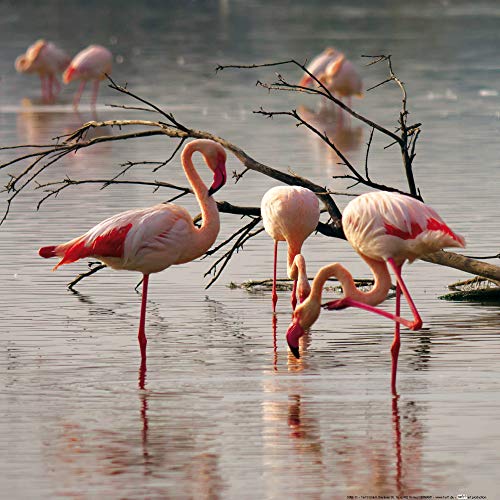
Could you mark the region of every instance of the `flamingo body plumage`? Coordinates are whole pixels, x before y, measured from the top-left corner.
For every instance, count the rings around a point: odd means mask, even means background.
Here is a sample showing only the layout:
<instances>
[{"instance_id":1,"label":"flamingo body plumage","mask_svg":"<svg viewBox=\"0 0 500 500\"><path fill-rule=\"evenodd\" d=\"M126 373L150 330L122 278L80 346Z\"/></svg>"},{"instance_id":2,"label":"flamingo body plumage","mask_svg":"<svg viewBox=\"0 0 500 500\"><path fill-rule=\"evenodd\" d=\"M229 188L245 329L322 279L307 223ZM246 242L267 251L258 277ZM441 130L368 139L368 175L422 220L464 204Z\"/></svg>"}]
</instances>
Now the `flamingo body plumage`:
<instances>
[{"instance_id":1,"label":"flamingo body plumage","mask_svg":"<svg viewBox=\"0 0 500 500\"><path fill-rule=\"evenodd\" d=\"M129 210L110 217L95 226L84 234L65 243L59 245L43 247L39 250L39 255L45 258L60 257L60 261L54 268L88 257L96 258L115 269L141 272L144 276L143 299L147 293L147 279L151 273L157 273L173 265L186 263L201 256L212 246L218 234L220 225L219 214L216 203L212 196L226 182L226 154L222 146L210 140L198 139L187 144L182 153L182 164L189 182L200 205L202 216L202 223L199 228L194 225L188 210L172 203L156 205L148 208ZM214 180L210 190L206 187L193 165L191 157L197 151L202 154L207 165L214 174ZM144 329L145 305L143 300L139 336L142 356L145 360L145 347L146 341Z\"/></svg>"},{"instance_id":2,"label":"flamingo body plumage","mask_svg":"<svg viewBox=\"0 0 500 500\"><path fill-rule=\"evenodd\" d=\"M268 190L264 195L261 201L261 213L265 230L275 241L275 250L273 288L273 311L275 310L277 298L276 289L277 245L279 241L286 241L288 248L288 256L287 267L289 277L294 280L294 289L292 293L292 306L295 307L298 275L300 268L305 274L305 261L301 263L301 268L293 265L295 256L301 253L302 246L307 237L316 229L320 214L319 202L317 196L309 189L298 186L277 186ZM304 285L304 280L300 279L298 295L305 297L308 292Z\"/></svg>"},{"instance_id":3,"label":"flamingo body plumage","mask_svg":"<svg viewBox=\"0 0 500 500\"><path fill-rule=\"evenodd\" d=\"M333 62L339 58L342 54L334 48L328 46L323 52L314 57L310 63L306 67L308 71L320 80L323 76L327 67ZM309 74L305 73L299 83L300 86L308 87L315 83L313 78Z\"/></svg>"},{"instance_id":4,"label":"flamingo body plumage","mask_svg":"<svg viewBox=\"0 0 500 500\"><path fill-rule=\"evenodd\" d=\"M35 73L39 75L41 82L43 100L47 102L53 99L60 89L59 83L57 79L57 75L61 74L66 68L72 59L65 52L52 42L40 39L30 46L25 53L16 58L15 65L16 70L20 73L32 74Z\"/></svg>"},{"instance_id":5,"label":"flamingo body plumage","mask_svg":"<svg viewBox=\"0 0 500 500\"><path fill-rule=\"evenodd\" d=\"M373 288L366 293L357 289L352 276L346 268L337 262L320 269L312 284L310 296L294 311L292 323L287 332L287 340L290 348L296 357L299 357L298 340L304 333L319 317L321 301L321 292L326 279L332 276L336 276L343 286L344 297L323 305L328 309L342 309L348 307L356 307L370 311L395 321L395 335L391 350L393 364L392 368L391 387L395 394L397 365L400 343L400 323L415 331L422 327L422 320L401 276L401 267L407 259L409 263L426 254L432 253L446 247L465 247L465 239L452 231L434 210L420 201L399 193L379 191L360 195L349 203L343 212L342 223L347 240L371 268L375 279ZM393 269L396 279L396 313L392 314L375 307L386 298L391 286L391 280L388 265ZM414 317L412 321L400 317L400 296L402 292L407 300Z\"/></svg>"},{"instance_id":6,"label":"flamingo body plumage","mask_svg":"<svg viewBox=\"0 0 500 500\"><path fill-rule=\"evenodd\" d=\"M112 68L112 53L105 47L98 45L91 45L80 52L73 58L63 74L63 82L67 84L74 80L80 80L81 82L74 98L74 106L77 107L85 86L88 81L94 81L94 86L91 101L91 105L95 106L100 81L106 78L106 74L110 75Z\"/></svg>"},{"instance_id":7,"label":"flamingo body plumage","mask_svg":"<svg viewBox=\"0 0 500 500\"><path fill-rule=\"evenodd\" d=\"M390 258L394 259L397 264L401 264L406 260L412 262L419 257L428 253L432 253L445 247L462 247L466 244L464 238L454 233L444 222L434 209L418 200L402 194L391 192L380 191L363 194L357 197L346 206L342 218L342 225L347 239L357 252L373 259L386 261Z\"/></svg>"}]
</instances>

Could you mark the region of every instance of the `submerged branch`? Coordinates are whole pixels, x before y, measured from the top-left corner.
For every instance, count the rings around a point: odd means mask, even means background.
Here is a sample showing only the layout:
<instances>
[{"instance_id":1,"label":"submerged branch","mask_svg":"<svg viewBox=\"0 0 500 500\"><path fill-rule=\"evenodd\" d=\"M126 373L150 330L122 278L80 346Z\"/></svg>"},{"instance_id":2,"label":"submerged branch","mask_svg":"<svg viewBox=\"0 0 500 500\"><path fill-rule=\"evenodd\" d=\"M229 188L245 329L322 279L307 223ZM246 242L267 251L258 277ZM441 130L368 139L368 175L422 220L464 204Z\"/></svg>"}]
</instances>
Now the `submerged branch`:
<instances>
[{"instance_id":1,"label":"submerged branch","mask_svg":"<svg viewBox=\"0 0 500 500\"><path fill-rule=\"evenodd\" d=\"M452 252L442 250L422 257L421 260L450 267L495 281L500 281L500 267L473 259L453 252Z\"/></svg>"}]
</instances>

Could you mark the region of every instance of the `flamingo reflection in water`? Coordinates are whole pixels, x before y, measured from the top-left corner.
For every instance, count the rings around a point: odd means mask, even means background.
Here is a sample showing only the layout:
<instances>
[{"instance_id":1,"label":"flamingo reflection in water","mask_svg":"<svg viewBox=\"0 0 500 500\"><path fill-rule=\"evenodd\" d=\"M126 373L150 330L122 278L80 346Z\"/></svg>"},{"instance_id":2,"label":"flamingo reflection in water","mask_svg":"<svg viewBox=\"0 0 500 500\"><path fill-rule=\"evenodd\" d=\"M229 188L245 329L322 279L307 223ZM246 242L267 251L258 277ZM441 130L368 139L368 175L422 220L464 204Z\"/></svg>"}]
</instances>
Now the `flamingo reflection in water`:
<instances>
[{"instance_id":1,"label":"flamingo reflection in water","mask_svg":"<svg viewBox=\"0 0 500 500\"><path fill-rule=\"evenodd\" d=\"M63 244L43 247L38 251L43 258L60 257L60 261L54 268L89 257L98 259L114 269L136 271L143 273L142 302L138 338L140 346L142 365L146 363L146 346L145 321L149 275L164 270L172 265L186 263L203 255L214 242L219 232L220 222L217 205L212 195L226 183L226 154L223 147L211 140L197 139L187 144L184 148L181 158L185 173L201 209L202 223L199 228L195 227L189 213L184 208L171 203L157 205L143 209L134 209L113 216L100 223L86 233ZM192 157L195 152L200 152L209 168L214 174L213 183L208 190L193 164Z\"/></svg>"},{"instance_id":2,"label":"flamingo reflection in water","mask_svg":"<svg viewBox=\"0 0 500 500\"><path fill-rule=\"evenodd\" d=\"M323 134L324 133L328 138L343 154L360 150L363 143L364 132L362 125L355 125L350 118L344 119L343 115L338 108L322 107L317 111L304 106L299 106L298 113L302 119L310 124ZM324 170L323 165L327 164L333 167L338 171L343 161L332 147L327 144L321 137L307 129L307 137L314 148L313 164L321 165L322 174Z\"/></svg>"},{"instance_id":3,"label":"flamingo reflection in water","mask_svg":"<svg viewBox=\"0 0 500 500\"><path fill-rule=\"evenodd\" d=\"M374 275L375 280L373 288L368 292L362 292L357 288L349 271L338 262L322 267L314 278L309 297L294 312L292 322L287 331L287 339L290 349L299 358L298 340L320 315L322 289L327 279L333 276L338 278L344 290L344 298L327 303L324 307L330 310L337 310L354 307L376 313L394 321L396 326L391 351L392 358L391 389L396 395L396 379L398 358L400 346L400 323L412 330L421 329L422 321L411 296L402 278L401 269L407 259L410 263L426 254L432 253L446 247L465 247L465 241L463 237L453 232L432 208L414 198L398 193L381 191L360 195L349 203L343 212L342 223L347 240L370 267ZM392 314L375 307L387 298L391 283L388 265L393 270L396 280L396 312ZM405 297L413 315L413 321L400 317L400 298L401 292Z\"/></svg>"}]
</instances>

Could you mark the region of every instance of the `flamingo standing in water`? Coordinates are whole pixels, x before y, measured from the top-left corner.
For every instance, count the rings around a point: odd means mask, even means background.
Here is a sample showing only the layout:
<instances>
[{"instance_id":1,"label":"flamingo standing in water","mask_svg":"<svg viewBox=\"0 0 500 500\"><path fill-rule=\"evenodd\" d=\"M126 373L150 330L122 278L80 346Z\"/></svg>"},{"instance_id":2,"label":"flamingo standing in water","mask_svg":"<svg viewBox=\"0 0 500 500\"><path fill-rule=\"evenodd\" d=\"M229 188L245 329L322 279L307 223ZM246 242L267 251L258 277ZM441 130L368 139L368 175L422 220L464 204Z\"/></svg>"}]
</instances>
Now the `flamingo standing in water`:
<instances>
[{"instance_id":1,"label":"flamingo standing in water","mask_svg":"<svg viewBox=\"0 0 500 500\"><path fill-rule=\"evenodd\" d=\"M40 76L42 95L43 102L51 102L60 90L60 85L56 75L62 73L71 61L71 58L61 49L53 43L40 39L29 47L26 52L18 57L15 62L15 68L20 73L36 73Z\"/></svg>"},{"instance_id":2,"label":"flamingo standing in water","mask_svg":"<svg viewBox=\"0 0 500 500\"><path fill-rule=\"evenodd\" d=\"M318 55L311 61L307 67L307 70L323 83L322 78L328 65L342 56L342 53L331 47L327 47L323 52ZM309 87L318 83L306 72L299 83L300 86Z\"/></svg>"},{"instance_id":3,"label":"flamingo standing in water","mask_svg":"<svg viewBox=\"0 0 500 500\"><path fill-rule=\"evenodd\" d=\"M202 223L198 229L192 222L192 218L187 210L172 203L160 204L144 209L135 209L120 213L103 221L81 236L59 245L42 247L39 251L40 257L62 257L54 268L88 257L96 258L115 269L141 272L144 276L141 311L138 336L142 360L145 365L146 352L145 318L149 275L163 270L174 264L182 264L193 260L204 254L216 240L220 225L218 208L212 195L226 183L226 154L222 146L210 140L198 139L189 143L184 147L181 157L183 168L201 209ZM207 165L214 174L212 185L208 190L192 163L192 155L197 151L202 154Z\"/></svg>"},{"instance_id":4,"label":"flamingo standing in water","mask_svg":"<svg viewBox=\"0 0 500 500\"><path fill-rule=\"evenodd\" d=\"M67 84L74 80L81 80L80 85L75 95L73 103L75 108L77 108L87 81L93 80L93 89L91 101L91 105L95 107L100 81L106 78L106 74L110 74L112 67L112 54L107 48L97 45L91 45L78 53L72 60L63 75L63 82Z\"/></svg>"},{"instance_id":5,"label":"flamingo standing in water","mask_svg":"<svg viewBox=\"0 0 500 500\"><path fill-rule=\"evenodd\" d=\"M327 48L311 62L307 69L311 73L333 94L338 96L347 98L350 107L352 95L362 97L363 93L362 88L362 80L355 66L346 58L344 54L332 48ZM312 86L316 83L310 75L306 73L298 84L306 88Z\"/></svg>"},{"instance_id":6,"label":"flamingo standing in water","mask_svg":"<svg viewBox=\"0 0 500 500\"><path fill-rule=\"evenodd\" d=\"M273 312L275 312L277 300L276 286L277 266L277 250L279 241L286 241L288 246L288 259L287 266L289 278L294 280L291 301L294 310L297 302L296 294L301 301L305 299L310 291L305 270L305 262L302 256L294 265L294 258L301 253L301 248L306 238L316 229L320 214L318 197L309 189L297 186L276 186L267 191L264 195L261 202L261 213L265 230L275 241L274 254L273 288L272 293ZM300 273L306 279L300 279L298 290L297 285Z\"/></svg>"},{"instance_id":7,"label":"flamingo standing in water","mask_svg":"<svg viewBox=\"0 0 500 500\"><path fill-rule=\"evenodd\" d=\"M395 330L394 339L391 347L392 365L391 387L394 394L396 390L396 377L398 357L400 345L400 323L414 331L420 329L422 325L421 318L402 278L401 269L406 260L412 262L423 255L437 251L445 247L465 247L465 239L453 232L432 208L413 198L397 193L380 191L360 195L349 203L343 212L342 223L346 238L371 269L375 278L373 288L368 292L358 290L349 271L338 262L322 267L313 281L309 297L295 311L287 333L288 344L294 356L299 357L298 340L304 333L318 318L321 305L321 295L324 283L331 276L336 277L342 285L345 297L329 302L323 306L329 310L356 307L376 313L395 321ZM391 286L391 280L387 263L392 268L396 279L396 312L392 314L375 307L386 298ZM401 291L405 297L413 314L413 320L408 320L400 317L400 297Z\"/></svg>"}]
</instances>

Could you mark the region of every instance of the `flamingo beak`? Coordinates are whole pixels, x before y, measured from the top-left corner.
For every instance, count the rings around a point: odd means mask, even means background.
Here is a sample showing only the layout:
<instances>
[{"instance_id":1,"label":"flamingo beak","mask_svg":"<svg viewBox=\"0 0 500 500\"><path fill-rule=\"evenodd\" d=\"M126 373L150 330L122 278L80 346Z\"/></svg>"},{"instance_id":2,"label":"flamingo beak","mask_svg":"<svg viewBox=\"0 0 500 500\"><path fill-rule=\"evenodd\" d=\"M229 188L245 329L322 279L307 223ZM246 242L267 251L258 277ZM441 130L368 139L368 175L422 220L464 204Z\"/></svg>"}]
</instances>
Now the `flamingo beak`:
<instances>
[{"instance_id":1,"label":"flamingo beak","mask_svg":"<svg viewBox=\"0 0 500 500\"><path fill-rule=\"evenodd\" d=\"M300 358L299 347L299 340L304 334L304 330L300 324L298 318L294 318L292 322L287 331L286 338L289 347L293 355L298 359Z\"/></svg>"},{"instance_id":2,"label":"flamingo beak","mask_svg":"<svg viewBox=\"0 0 500 500\"><path fill-rule=\"evenodd\" d=\"M226 182L226 171L225 160L221 158L218 162L216 167L214 171L214 175L213 182L210 188L209 187L208 195L211 196L221 188Z\"/></svg>"}]
</instances>

